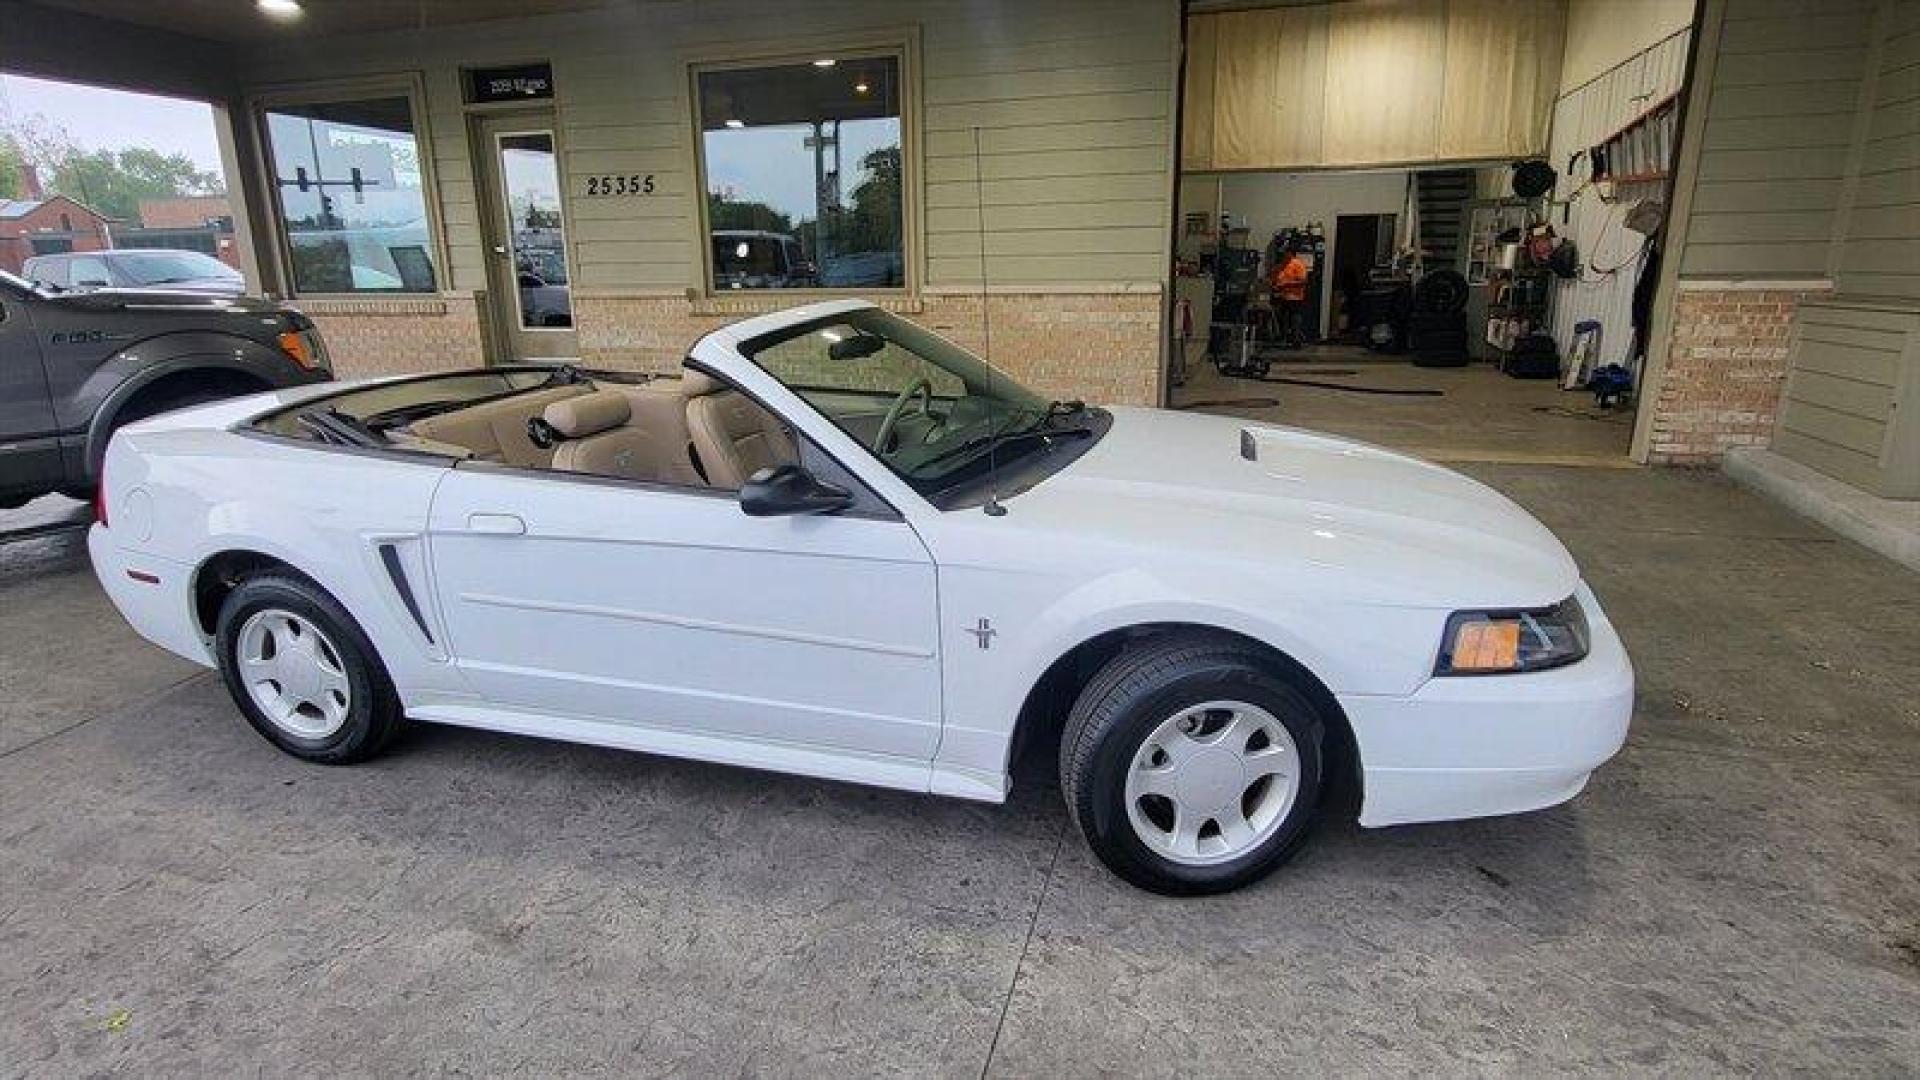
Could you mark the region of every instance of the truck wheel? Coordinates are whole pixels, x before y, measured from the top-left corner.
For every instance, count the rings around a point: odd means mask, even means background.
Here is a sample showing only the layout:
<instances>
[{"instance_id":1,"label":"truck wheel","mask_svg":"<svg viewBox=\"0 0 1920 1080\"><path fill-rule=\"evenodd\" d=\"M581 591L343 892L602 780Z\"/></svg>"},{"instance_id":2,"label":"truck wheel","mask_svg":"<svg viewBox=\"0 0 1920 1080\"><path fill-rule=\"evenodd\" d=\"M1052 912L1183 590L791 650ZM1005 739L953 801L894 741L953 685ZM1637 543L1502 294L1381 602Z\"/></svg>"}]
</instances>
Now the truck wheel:
<instances>
[{"instance_id":1,"label":"truck wheel","mask_svg":"<svg viewBox=\"0 0 1920 1080\"><path fill-rule=\"evenodd\" d=\"M370 758L383 749L402 723L402 712L396 692L370 641L337 601L313 583L291 575L269 573L251 578L234 589L222 606L217 622L216 650L223 678L233 699L254 729L282 750L305 761L326 764L349 764Z\"/></svg>"},{"instance_id":2,"label":"truck wheel","mask_svg":"<svg viewBox=\"0 0 1920 1080\"><path fill-rule=\"evenodd\" d=\"M1175 636L1147 640L1120 653L1089 682L1070 712L1061 743L1061 782L1068 808L1095 853L1115 874L1144 889L1170 896L1221 893L1258 881L1289 858L1317 819L1321 790L1325 720L1311 700L1282 677L1249 645L1224 637Z\"/></svg>"}]
</instances>

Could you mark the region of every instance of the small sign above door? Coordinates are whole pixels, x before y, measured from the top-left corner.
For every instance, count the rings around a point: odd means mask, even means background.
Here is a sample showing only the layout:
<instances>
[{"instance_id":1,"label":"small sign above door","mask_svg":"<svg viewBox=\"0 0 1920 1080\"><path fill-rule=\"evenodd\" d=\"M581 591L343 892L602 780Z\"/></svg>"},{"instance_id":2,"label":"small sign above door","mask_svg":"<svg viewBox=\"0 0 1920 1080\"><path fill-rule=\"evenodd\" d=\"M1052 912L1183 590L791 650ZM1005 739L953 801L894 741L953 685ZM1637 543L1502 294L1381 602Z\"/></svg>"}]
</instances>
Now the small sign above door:
<instances>
[{"instance_id":1,"label":"small sign above door","mask_svg":"<svg viewBox=\"0 0 1920 1080\"><path fill-rule=\"evenodd\" d=\"M466 70L468 102L472 104L550 100L553 96L553 81L550 63L539 63L495 68L475 68Z\"/></svg>"}]
</instances>

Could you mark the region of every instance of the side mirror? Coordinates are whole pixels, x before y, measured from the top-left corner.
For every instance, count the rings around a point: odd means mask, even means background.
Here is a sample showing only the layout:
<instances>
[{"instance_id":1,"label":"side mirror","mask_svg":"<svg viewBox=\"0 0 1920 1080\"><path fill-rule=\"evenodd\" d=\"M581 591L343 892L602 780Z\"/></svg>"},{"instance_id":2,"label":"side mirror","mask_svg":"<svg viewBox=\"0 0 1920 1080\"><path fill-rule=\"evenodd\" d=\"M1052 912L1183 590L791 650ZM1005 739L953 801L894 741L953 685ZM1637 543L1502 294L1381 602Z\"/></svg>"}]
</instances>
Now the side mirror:
<instances>
[{"instance_id":1,"label":"side mirror","mask_svg":"<svg viewBox=\"0 0 1920 1080\"><path fill-rule=\"evenodd\" d=\"M831 343L828 350L830 358L837 361L844 361L871 356L881 351L887 345L887 340L877 335L857 333L852 336Z\"/></svg>"},{"instance_id":2,"label":"side mirror","mask_svg":"<svg viewBox=\"0 0 1920 1080\"><path fill-rule=\"evenodd\" d=\"M755 473L739 491L739 500L742 511L750 516L761 517L822 514L840 511L852 505L853 495L845 489L821 481L800 465L789 463L763 469Z\"/></svg>"}]
</instances>

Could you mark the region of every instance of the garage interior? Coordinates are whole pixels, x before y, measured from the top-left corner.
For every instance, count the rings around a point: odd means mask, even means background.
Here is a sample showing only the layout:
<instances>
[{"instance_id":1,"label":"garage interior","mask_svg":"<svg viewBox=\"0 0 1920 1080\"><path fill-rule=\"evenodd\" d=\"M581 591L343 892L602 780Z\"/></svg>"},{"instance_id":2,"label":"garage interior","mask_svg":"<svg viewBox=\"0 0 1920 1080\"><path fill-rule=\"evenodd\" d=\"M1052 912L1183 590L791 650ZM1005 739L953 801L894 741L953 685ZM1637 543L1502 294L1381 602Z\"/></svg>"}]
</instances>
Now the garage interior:
<instances>
[{"instance_id":1,"label":"garage interior","mask_svg":"<svg viewBox=\"0 0 1920 1080\"><path fill-rule=\"evenodd\" d=\"M1193 148L1195 111L1171 69L1144 91L1100 81L1196 58L1192 20L1441 6L1428 0L1313 3L1032 0L873 5L843 0L808 7L835 27L927 20L926 43L972 33L913 82L998 84L954 60L1015 56L1034 83L1088 85L1142 115L1009 131L1147 130L1146 144L1071 154L1153 162L1145 188L1028 153L1059 175L988 183L1147 203L1167 279L1121 270L1062 338L1082 339L1122 319L1102 303L1145 295L1169 403L1378 441L1444 462L1511 497L1562 539L1627 641L1638 694L1628 745L1570 804L1520 817L1368 831L1337 815L1291 867L1257 887L1197 905L1150 896L1109 876L1070 832L1048 746L1020 758L1010 803L994 807L427 724L412 725L389 758L353 770L305 767L251 736L218 678L138 638L108 603L87 562L85 506L52 496L0 522L0 1075L1269 1075L1912 1075L1920 1056L1920 666L1920 432L1920 303L1920 5L1891 0L1571 0L1551 58L1537 50L1536 110L1499 151L1308 155L1230 164ZM454 88L461 67L546 59L595 38L606 53L708 18L737 40L814 39L789 6L733 0L486 0L309 4L293 34L258 20L252 4L0 0L0 68L213 100L245 138L241 68L332 77L421 69ZM1249 305L1281 231L1306 231L1321 281L1305 347L1252 339L1270 382L1223 373L1211 355L1220 251L1236 251ZM1602 324L1596 357L1635 376L1632 396L1602 409L1590 389L1503 373L1484 307L1523 272L1546 287L1530 311L1564 365L1580 321ZM1412 300L1407 248L1468 282L1458 317L1468 362L1375 340L1356 295ZM1591 151L1677 90L1672 177L1593 184ZM374 297L313 303L341 354L430 334ZM1653 277L1628 214L1660 200L1665 243L1646 358L1633 362L1633 288ZM577 299L634 320L633 337L681 349L687 323L640 324L659 296L619 295L588 263ZM1541 276L1500 233L1541 218L1579 253L1578 277ZM1087 59L1124 8L1163 29L1122 64ZM598 202L606 245L638 248L667 213ZM433 141L449 191L468 158L456 88ZM615 92L648 65L590 75L600 97L562 106L603 117L634 107ZM1321 54L1271 64L1241 101L1277 100ZM406 305L472 310L478 242L454 252L474 276ZM1516 160L1544 160L1556 173L1549 195L1515 203ZM1006 257L1069 264L1069 285L1105 267L1079 251ZM1500 20L1506 0L1448 0ZM271 231L254 190L254 240ZM577 152L641 161L620 145ZM938 208L974 228L974 205ZM562 95L585 84L560 60ZM1343 92L1383 73L1344 71ZM473 217L471 185L447 204ZM1028 222L1068 210L1015 206Z\"/></svg>"},{"instance_id":2,"label":"garage interior","mask_svg":"<svg viewBox=\"0 0 1920 1080\"><path fill-rule=\"evenodd\" d=\"M1629 28L1538 5L1462 5L1435 21L1321 6L1200 4L1191 7L1173 272L1171 404L1329 431L1442 460L1543 461L1616 466L1628 459L1652 300L1634 305L1636 287L1653 283L1677 137L1693 4L1638 4ZM1273 280L1291 252L1306 278L1285 295Z\"/></svg>"}]
</instances>

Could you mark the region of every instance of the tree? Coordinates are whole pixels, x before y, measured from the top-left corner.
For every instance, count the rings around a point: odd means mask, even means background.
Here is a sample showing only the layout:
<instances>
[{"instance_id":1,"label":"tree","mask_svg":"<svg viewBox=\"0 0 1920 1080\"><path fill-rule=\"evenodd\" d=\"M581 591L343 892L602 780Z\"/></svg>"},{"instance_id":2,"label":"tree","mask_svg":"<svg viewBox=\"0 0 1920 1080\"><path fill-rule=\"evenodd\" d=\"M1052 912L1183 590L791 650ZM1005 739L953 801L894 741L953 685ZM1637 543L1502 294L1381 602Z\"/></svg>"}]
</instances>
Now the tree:
<instances>
[{"instance_id":1,"label":"tree","mask_svg":"<svg viewBox=\"0 0 1920 1080\"><path fill-rule=\"evenodd\" d=\"M201 170L183 154L166 155L152 149L135 147L118 151L102 150L75 153L54 164L47 182L48 189L72 197L111 219L137 220L141 200L190 195L217 194L223 190L217 174Z\"/></svg>"},{"instance_id":2,"label":"tree","mask_svg":"<svg viewBox=\"0 0 1920 1080\"><path fill-rule=\"evenodd\" d=\"M758 230L793 235L794 226L790 215L775 209L761 201L736 201L729 193L710 192L708 199L709 223L712 230Z\"/></svg>"},{"instance_id":3,"label":"tree","mask_svg":"<svg viewBox=\"0 0 1920 1080\"><path fill-rule=\"evenodd\" d=\"M0 199L25 197L25 187L24 167L27 163L23 150L6 134L0 131Z\"/></svg>"},{"instance_id":4,"label":"tree","mask_svg":"<svg viewBox=\"0 0 1920 1080\"><path fill-rule=\"evenodd\" d=\"M200 170L183 154L166 154L149 148L133 147L117 150L81 151L66 130L37 115L0 123L0 195L7 194L10 174L14 185L20 188L18 162L36 165L46 191L71 197L108 217L128 220L137 219L141 199L221 193L225 190L218 173ZM9 160L17 163L9 170Z\"/></svg>"},{"instance_id":5,"label":"tree","mask_svg":"<svg viewBox=\"0 0 1920 1080\"><path fill-rule=\"evenodd\" d=\"M851 193L851 207L838 213L834 226L839 248L849 252L896 251L901 249L902 214L902 172L901 151L897 146L873 150L861 158L861 166L866 175Z\"/></svg>"}]
</instances>

